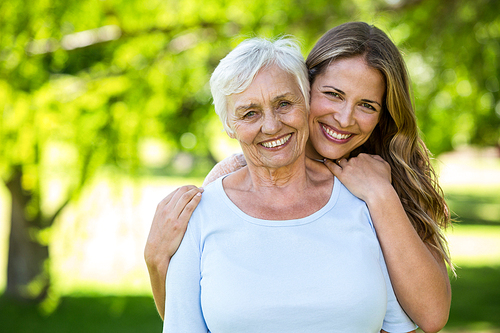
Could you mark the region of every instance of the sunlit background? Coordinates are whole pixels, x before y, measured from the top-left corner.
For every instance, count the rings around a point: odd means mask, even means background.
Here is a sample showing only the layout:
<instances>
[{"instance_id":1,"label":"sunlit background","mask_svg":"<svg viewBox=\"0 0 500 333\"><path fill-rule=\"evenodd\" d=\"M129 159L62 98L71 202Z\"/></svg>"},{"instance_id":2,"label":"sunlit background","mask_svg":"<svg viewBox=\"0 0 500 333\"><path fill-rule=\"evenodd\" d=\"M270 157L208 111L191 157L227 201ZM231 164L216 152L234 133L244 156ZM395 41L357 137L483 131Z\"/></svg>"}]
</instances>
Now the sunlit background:
<instances>
[{"instance_id":1,"label":"sunlit background","mask_svg":"<svg viewBox=\"0 0 500 333\"><path fill-rule=\"evenodd\" d=\"M175 188L184 184L201 185L204 176L216 162L239 150L237 144L227 138L212 108L207 81L217 62L245 37L292 34L300 41L305 56L323 32L345 21L360 20L375 24L388 33L402 51L412 77L415 105L423 138L435 157L434 163L456 221L455 227L447 231L452 258L457 266L457 278L452 277L453 301L446 332L500 332L500 80L500 2L495 0L354 0L346 1L262 0L246 1L178 0L90 0L28 1L14 0L0 2L0 213L0 296L0 326L8 332L138 332L161 330L161 321L155 311L143 256L144 246L157 203Z\"/></svg>"}]
</instances>

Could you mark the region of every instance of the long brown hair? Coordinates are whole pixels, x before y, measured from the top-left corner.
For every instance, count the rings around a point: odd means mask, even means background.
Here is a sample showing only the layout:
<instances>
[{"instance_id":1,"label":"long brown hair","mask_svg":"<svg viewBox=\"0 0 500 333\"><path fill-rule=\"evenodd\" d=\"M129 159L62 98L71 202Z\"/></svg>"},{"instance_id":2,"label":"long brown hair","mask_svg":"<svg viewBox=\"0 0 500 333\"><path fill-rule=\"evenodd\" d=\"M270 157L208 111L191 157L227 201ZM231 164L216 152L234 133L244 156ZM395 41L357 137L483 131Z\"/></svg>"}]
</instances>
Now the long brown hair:
<instances>
[{"instance_id":1,"label":"long brown hair","mask_svg":"<svg viewBox=\"0 0 500 333\"><path fill-rule=\"evenodd\" d=\"M451 224L449 211L430 160L430 153L421 139L413 106L409 77L405 63L398 49L385 33L376 27L363 22L350 22L338 26L330 30L322 36L313 48L306 61L311 87L318 75L322 74L332 61L344 58L363 56L367 64L381 73L385 79L386 89L380 120L369 139L361 146L351 153L352 157L362 152L379 155L390 164L392 172L392 183L399 196L408 217L422 240L426 243L437 249L453 271L453 267L449 254L446 240L442 230Z\"/></svg>"}]
</instances>

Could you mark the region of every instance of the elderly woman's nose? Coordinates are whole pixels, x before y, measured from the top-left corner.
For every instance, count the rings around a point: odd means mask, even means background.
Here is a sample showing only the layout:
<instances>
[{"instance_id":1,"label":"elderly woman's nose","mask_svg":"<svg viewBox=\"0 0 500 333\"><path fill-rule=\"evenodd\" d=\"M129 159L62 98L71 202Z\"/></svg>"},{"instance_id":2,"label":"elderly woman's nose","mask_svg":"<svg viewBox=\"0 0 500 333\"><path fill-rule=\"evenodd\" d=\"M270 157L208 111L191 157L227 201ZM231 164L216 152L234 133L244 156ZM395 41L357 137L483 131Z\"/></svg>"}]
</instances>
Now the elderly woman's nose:
<instances>
[{"instance_id":1,"label":"elderly woman's nose","mask_svg":"<svg viewBox=\"0 0 500 333\"><path fill-rule=\"evenodd\" d=\"M345 128L354 125L355 121L354 116L354 106L348 105L350 104L345 104L334 112L334 117L341 127Z\"/></svg>"},{"instance_id":2,"label":"elderly woman's nose","mask_svg":"<svg viewBox=\"0 0 500 333\"><path fill-rule=\"evenodd\" d=\"M278 115L274 113L269 113L264 116L262 127L262 132L266 134L274 134L276 133L281 129L282 123Z\"/></svg>"}]
</instances>

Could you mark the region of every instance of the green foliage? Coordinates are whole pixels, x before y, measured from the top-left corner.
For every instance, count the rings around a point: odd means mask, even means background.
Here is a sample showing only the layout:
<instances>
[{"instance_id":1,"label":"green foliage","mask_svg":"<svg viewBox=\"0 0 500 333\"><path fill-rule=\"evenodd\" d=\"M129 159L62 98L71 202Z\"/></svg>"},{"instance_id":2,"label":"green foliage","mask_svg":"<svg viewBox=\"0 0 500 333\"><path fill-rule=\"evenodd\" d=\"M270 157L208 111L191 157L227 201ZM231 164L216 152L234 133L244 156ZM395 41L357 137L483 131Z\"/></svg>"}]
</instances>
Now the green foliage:
<instances>
[{"instance_id":1,"label":"green foliage","mask_svg":"<svg viewBox=\"0 0 500 333\"><path fill-rule=\"evenodd\" d=\"M498 64L500 57L500 2L491 0L468 1L464 0L454 1L435 1L427 0L404 12L398 18L395 24L408 27L408 33L402 44L407 53L407 60L415 86L416 106L421 128L429 148L435 153L440 153L462 145L471 144L496 146L500 144L500 95L499 86L500 68Z\"/></svg>"},{"instance_id":2,"label":"green foliage","mask_svg":"<svg viewBox=\"0 0 500 333\"><path fill-rule=\"evenodd\" d=\"M323 32L340 23L350 20L364 20L376 24L389 33L405 53L414 82L417 110L423 134L431 152L440 153L462 144L497 145L500 136L499 69L500 4L494 0L468 1L321 1L286 0L276 1L150 1L88 0L75 2L67 0L30 2L19 0L1 3L0 108L3 112L0 128L0 175L7 180L13 165L21 165L35 187L38 171L39 159L51 146L70 145L77 154L65 159L67 170L79 170L71 178L77 187L101 164L113 163L132 171L144 164L139 155L140 143L153 138L165 143L169 153L163 164L164 168L180 150L212 161L213 132L205 130L218 121L211 110L211 99L207 83L210 73L221 58L243 38L255 35L272 36L291 33L301 41L306 53ZM194 134L194 144L183 145L180 138L186 133Z\"/></svg>"}]
</instances>

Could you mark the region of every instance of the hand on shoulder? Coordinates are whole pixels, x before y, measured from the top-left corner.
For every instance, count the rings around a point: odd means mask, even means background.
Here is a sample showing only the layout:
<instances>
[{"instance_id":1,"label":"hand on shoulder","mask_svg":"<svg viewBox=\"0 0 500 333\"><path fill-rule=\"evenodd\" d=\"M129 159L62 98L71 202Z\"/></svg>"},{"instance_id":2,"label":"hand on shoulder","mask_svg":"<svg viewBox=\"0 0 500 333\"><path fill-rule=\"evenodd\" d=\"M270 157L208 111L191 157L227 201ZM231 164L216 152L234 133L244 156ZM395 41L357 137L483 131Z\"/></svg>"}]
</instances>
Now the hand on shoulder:
<instances>
[{"instance_id":1,"label":"hand on shoulder","mask_svg":"<svg viewBox=\"0 0 500 333\"><path fill-rule=\"evenodd\" d=\"M160 270L162 266L167 266L170 259L177 250L186 230L188 222L194 210L200 201L203 188L198 188L192 185L180 187L171 193L158 204L153 220L144 253L146 264L150 267L156 268Z\"/></svg>"},{"instance_id":2,"label":"hand on shoulder","mask_svg":"<svg viewBox=\"0 0 500 333\"><path fill-rule=\"evenodd\" d=\"M377 155L364 154L360 154L356 157L348 159L340 159L336 163L330 160L325 160L325 164L332 173L356 196L366 202L372 196L379 195L383 195L384 191L394 191L391 182L391 167L383 158Z\"/></svg>"}]
</instances>

